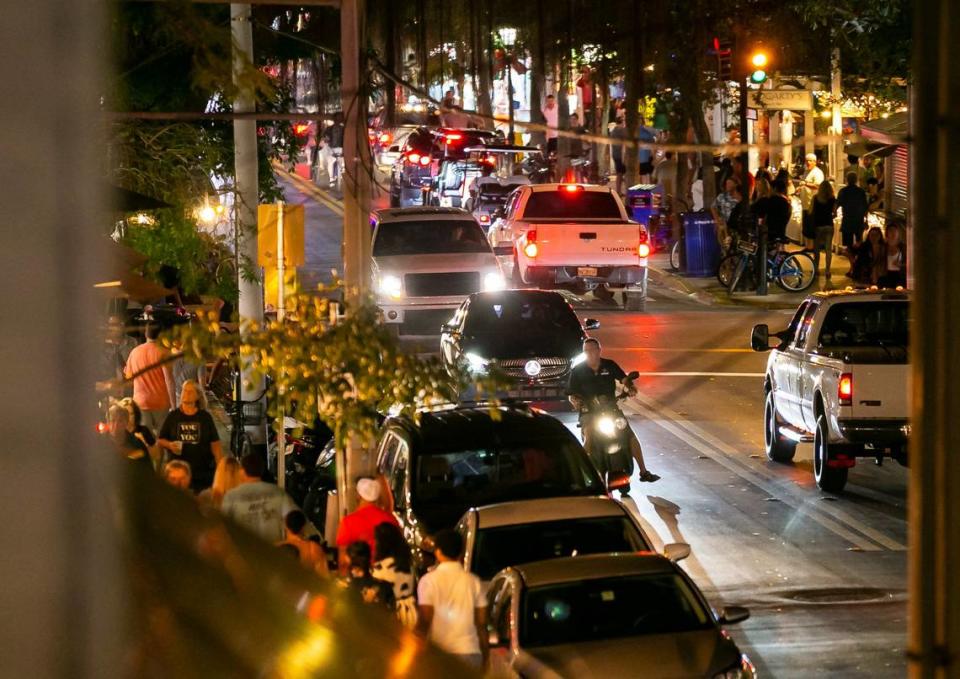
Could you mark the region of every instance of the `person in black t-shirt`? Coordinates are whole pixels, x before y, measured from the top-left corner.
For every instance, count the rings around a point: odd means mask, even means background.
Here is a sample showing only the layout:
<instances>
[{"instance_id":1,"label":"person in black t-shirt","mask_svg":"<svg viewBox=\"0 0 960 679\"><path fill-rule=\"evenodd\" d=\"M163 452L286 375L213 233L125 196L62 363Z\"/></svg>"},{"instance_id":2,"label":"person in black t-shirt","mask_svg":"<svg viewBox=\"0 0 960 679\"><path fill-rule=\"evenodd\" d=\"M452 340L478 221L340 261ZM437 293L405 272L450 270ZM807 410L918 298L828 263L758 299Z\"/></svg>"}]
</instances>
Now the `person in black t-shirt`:
<instances>
[{"instance_id":1,"label":"person in black t-shirt","mask_svg":"<svg viewBox=\"0 0 960 679\"><path fill-rule=\"evenodd\" d=\"M581 412L580 419L584 436L584 448L590 449L592 433L589 416L583 412L584 406L592 399L599 396L615 399L618 382L622 382L631 395L636 393L636 389L620 366L612 360L601 358L601 347L599 341L593 338L587 338L582 345L586 358L582 363L571 370L567 392L570 403ZM633 430L629 428L631 454L636 460L640 470L639 477L641 481L652 482L658 480L659 476L648 471L644 462L641 446Z\"/></svg>"},{"instance_id":2,"label":"person in black t-shirt","mask_svg":"<svg viewBox=\"0 0 960 679\"><path fill-rule=\"evenodd\" d=\"M211 415L203 407L202 394L196 382L188 380L182 385L179 408L169 413L160 430L158 440L160 447L189 463L192 471L191 488L195 493L210 486L212 482L216 464L222 456L222 450L215 424Z\"/></svg>"},{"instance_id":3,"label":"person in black t-shirt","mask_svg":"<svg viewBox=\"0 0 960 679\"><path fill-rule=\"evenodd\" d=\"M768 243L786 239L786 229L792 214L792 206L787 195L787 186L785 181L778 179L772 182L773 194L759 199L755 204L754 208L758 218L762 219L767 229Z\"/></svg>"}]
</instances>

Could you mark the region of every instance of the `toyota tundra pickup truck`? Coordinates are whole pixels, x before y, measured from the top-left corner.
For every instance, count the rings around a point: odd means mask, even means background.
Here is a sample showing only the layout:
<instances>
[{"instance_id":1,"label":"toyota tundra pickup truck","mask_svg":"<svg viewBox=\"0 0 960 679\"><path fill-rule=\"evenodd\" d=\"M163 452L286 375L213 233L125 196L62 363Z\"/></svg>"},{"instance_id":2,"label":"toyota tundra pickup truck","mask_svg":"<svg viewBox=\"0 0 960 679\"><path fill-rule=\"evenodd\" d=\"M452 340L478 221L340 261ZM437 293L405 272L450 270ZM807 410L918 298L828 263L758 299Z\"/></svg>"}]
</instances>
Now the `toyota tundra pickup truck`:
<instances>
[{"instance_id":1,"label":"toyota tundra pickup truck","mask_svg":"<svg viewBox=\"0 0 960 679\"><path fill-rule=\"evenodd\" d=\"M799 306L788 327L772 334L766 325L754 326L751 343L754 351L770 351L765 376L764 438L767 457L775 462L791 462L799 442L812 441L814 448L814 474L819 489L835 493L844 490L849 470L859 457L872 457L881 465L885 456L907 465L907 445L910 434L908 392L909 371L908 356L909 293L898 290L816 292Z\"/></svg>"},{"instance_id":2,"label":"toyota tundra pickup truck","mask_svg":"<svg viewBox=\"0 0 960 679\"><path fill-rule=\"evenodd\" d=\"M644 311L647 292L647 259L651 251L646 227L630 220L618 195L608 187L577 184L552 184L524 185L513 192L488 232L488 238L499 253L504 246L512 246L512 253L500 261L505 271L510 270L515 284L534 284L542 288L567 287L589 292L601 287L621 290L625 310Z\"/></svg>"}]
</instances>

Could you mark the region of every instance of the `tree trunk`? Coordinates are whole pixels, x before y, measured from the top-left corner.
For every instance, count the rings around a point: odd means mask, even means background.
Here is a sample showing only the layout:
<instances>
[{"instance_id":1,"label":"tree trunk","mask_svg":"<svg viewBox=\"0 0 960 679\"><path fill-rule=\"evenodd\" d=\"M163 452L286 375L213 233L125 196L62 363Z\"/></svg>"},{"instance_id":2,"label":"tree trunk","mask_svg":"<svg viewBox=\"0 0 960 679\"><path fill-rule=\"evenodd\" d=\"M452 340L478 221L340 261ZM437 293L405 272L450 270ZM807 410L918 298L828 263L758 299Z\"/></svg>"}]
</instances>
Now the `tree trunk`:
<instances>
[{"instance_id":1,"label":"tree trunk","mask_svg":"<svg viewBox=\"0 0 960 679\"><path fill-rule=\"evenodd\" d=\"M397 74L399 44L397 33L397 12L395 3L388 0L386 6L384 31L386 68L391 74ZM386 89L385 108L385 126L391 128L395 126L396 102L396 85L392 80L386 79L384 85Z\"/></svg>"},{"instance_id":2,"label":"tree trunk","mask_svg":"<svg viewBox=\"0 0 960 679\"><path fill-rule=\"evenodd\" d=\"M531 68L530 113L531 122L543 124L544 118L541 110L546 93L546 72L547 66L545 48L545 28L543 0L536 0L535 33L535 54L533 55ZM532 131L530 144L544 148L546 141L544 131Z\"/></svg>"},{"instance_id":3,"label":"tree trunk","mask_svg":"<svg viewBox=\"0 0 960 679\"><path fill-rule=\"evenodd\" d=\"M471 5L472 11L476 12L476 21L477 31L476 40L478 59L479 85L478 96L478 112L485 116L489 117L493 115L491 95L492 89L492 54L489 39L490 30L489 23L492 19L490 10L492 4L489 0L485 3L475 2ZM490 127L489 119L483 124L486 129Z\"/></svg>"},{"instance_id":4,"label":"tree trunk","mask_svg":"<svg viewBox=\"0 0 960 679\"><path fill-rule=\"evenodd\" d=\"M631 59L629 59L626 74L624 107L626 112L626 123L628 139L634 142L638 140L639 125L639 106L644 94L643 67L643 46L642 42L643 28L643 9L639 0L635 0L632 4L632 21L633 29L630 46ZM638 150L632 146L625 149L623 156L626 167L625 182L624 189L636 184L638 177Z\"/></svg>"},{"instance_id":5,"label":"tree trunk","mask_svg":"<svg viewBox=\"0 0 960 679\"><path fill-rule=\"evenodd\" d=\"M560 90L558 94L558 128L562 130L569 130L569 120L570 112L568 98L570 71L571 67L570 58L572 47L572 36L574 16L574 0L568 0L564 55L560 62L561 73L560 80ZM570 162L570 156L572 144L569 138L562 136L558 138L557 149L557 155L556 172L558 180L564 181Z\"/></svg>"},{"instance_id":6,"label":"tree trunk","mask_svg":"<svg viewBox=\"0 0 960 679\"><path fill-rule=\"evenodd\" d=\"M604 57L601 62L600 75L600 91L597 103L597 115L595 121L595 133L605 137L609 136L608 122L610 114L609 79L608 62ZM608 173L611 162L611 153L609 144L599 144L595 155L598 177L602 177Z\"/></svg>"},{"instance_id":7,"label":"tree trunk","mask_svg":"<svg viewBox=\"0 0 960 679\"><path fill-rule=\"evenodd\" d=\"M428 64L426 23L425 0L417 0L416 6L417 28L417 59L419 67L419 84L421 89L426 90L428 86L427 77L427 68Z\"/></svg>"}]
</instances>

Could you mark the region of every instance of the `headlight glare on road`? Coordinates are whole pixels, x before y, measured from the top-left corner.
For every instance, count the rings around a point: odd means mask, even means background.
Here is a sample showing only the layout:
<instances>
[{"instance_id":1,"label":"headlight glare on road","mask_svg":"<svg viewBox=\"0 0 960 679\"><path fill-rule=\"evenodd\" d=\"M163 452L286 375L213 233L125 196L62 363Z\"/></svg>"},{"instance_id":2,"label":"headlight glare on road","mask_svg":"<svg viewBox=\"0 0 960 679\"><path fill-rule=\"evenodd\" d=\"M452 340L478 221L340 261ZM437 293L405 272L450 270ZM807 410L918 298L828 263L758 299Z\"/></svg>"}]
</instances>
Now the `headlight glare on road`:
<instances>
[{"instance_id":1,"label":"headlight glare on road","mask_svg":"<svg viewBox=\"0 0 960 679\"><path fill-rule=\"evenodd\" d=\"M598 419L596 425L598 432L604 436L611 437L616 433L617 429L615 420L611 417L605 416Z\"/></svg>"},{"instance_id":2,"label":"headlight glare on road","mask_svg":"<svg viewBox=\"0 0 960 679\"><path fill-rule=\"evenodd\" d=\"M402 296L402 281L398 276L390 275L386 275L381 278L379 284L379 291L383 294L394 299L400 299Z\"/></svg>"},{"instance_id":3,"label":"headlight glare on road","mask_svg":"<svg viewBox=\"0 0 960 679\"><path fill-rule=\"evenodd\" d=\"M503 276L500 272L489 272L484 276L483 283L483 290L487 292L503 290L506 286L505 280Z\"/></svg>"},{"instance_id":4,"label":"headlight glare on road","mask_svg":"<svg viewBox=\"0 0 960 679\"><path fill-rule=\"evenodd\" d=\"M464 356L471 371L475 373L481 373L485 371L489 362L488 360L474 353L466 353Z\"/></svg>"}]
</instances>

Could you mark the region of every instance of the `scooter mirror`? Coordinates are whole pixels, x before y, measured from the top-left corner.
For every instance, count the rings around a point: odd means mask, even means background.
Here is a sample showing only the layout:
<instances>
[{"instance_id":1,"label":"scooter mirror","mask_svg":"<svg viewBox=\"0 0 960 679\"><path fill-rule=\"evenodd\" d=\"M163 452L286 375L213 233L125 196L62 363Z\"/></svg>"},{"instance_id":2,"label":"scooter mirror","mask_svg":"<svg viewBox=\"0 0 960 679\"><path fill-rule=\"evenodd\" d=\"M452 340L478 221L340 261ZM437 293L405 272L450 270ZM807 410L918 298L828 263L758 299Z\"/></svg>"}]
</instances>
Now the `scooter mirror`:
<instances>
[{"instance_id":1,"label":"scooter mirror","mask_svg":"<svg viewBox=\"0 0 960 679\"><path fill-rule=\"evenodd\" d=\"M640 376L638 371L632 371L626 375L627 379L632 381L636 379Z\"/></svg>"},{"instance_id":2,"label":"scooter mirror","mask_svg":"<svg viewBox=\"0 0 960 679\"><path fill-rule=\"evenodd\" d=\"M617 491L621 491L630 487L630 478L629 474L612 474L608 476L607 488L609 492Z\"/></svg>"}]
</instances>

